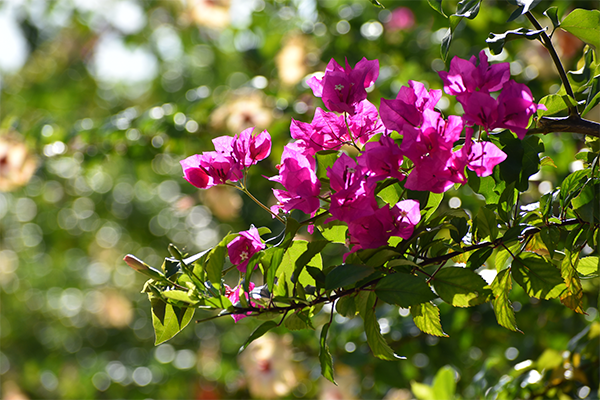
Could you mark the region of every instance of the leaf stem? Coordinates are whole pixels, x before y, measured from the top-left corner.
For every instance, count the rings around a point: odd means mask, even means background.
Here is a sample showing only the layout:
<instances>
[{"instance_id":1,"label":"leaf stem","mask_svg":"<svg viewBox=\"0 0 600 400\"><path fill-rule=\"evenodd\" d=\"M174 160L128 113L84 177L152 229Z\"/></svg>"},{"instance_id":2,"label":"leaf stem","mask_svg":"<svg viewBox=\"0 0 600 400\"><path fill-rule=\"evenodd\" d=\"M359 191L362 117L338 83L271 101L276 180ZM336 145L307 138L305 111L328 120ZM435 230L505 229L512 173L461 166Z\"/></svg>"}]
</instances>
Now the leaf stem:
<instances>
[{"instance_id":1,"label":"leaf stem","mask_svg":"<svg viewBox=\"0 0 600 400\"><path fill-rule=\"evenodd\" d=\"M247 195L249 197L258 205L273 216L274 218L278 219L281 223L285 224L287 222L282 218L276 214L272 211L266 206L252 195L244 185L239 186L232 184L227 184L241 191Z\"/></svg>"}]
</instances>

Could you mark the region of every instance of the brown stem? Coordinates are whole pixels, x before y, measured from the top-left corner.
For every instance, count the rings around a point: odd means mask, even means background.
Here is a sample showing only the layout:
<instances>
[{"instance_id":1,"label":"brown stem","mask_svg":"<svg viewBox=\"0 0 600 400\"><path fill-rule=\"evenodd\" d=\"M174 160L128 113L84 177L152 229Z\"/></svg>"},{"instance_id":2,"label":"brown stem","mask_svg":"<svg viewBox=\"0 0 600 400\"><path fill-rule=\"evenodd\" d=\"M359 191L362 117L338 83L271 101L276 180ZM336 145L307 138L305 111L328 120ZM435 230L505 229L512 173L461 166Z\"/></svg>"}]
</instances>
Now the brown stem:
<instances>
[{"instance_id":1,"label":"brown stem","mask_svg":"<svg viewBox=\"0 0 600 400\"><path fill-rule=\"evenodd\" d=\"M527 134L546 134L556 132L563 132L576 133L596 137L600 137L600 124L596 122L580 118L581 117L571 115L567 117L542 117L537 122L537 127L528 130Z\"/></svg>"}]
</instances>

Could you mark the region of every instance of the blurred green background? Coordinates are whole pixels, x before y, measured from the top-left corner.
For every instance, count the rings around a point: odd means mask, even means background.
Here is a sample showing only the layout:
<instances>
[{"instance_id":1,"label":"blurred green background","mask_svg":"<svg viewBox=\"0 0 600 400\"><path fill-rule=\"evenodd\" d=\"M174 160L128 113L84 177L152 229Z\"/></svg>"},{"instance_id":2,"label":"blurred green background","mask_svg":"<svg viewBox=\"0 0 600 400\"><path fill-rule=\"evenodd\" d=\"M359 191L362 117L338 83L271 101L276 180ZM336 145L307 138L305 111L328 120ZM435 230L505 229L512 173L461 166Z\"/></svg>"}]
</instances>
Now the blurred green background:
<instances>
[{"instance_id":1,"label":"blurred green background","mask_svg":"<svg viewBox=\"0 0 600 400\"><path fill-rule=\"evenodd\" d=\"M304 82L311 73L323 71L330 58L354 64L363 57L380 60L380 76L368 98L378 106L380 97L391 99L409 79L422 81L432 88L442 88L437 72L447 67L440 57L440 44L449 22L422 1L381 1L386 9L375 7L367 0L182 0L160 1L112 0L6 0L0 3L0 379L3 399L65 398L80 399L152 398L157 399L270 398L372 398L403 399L432 397L425 386L411 385L411 381L431 385L438 370L448 364L454 372L457 396L468 398L568 398L592 398L598 395L598 281L583 281L587 292L583 305L588 315L577 315L556 301L530 301L516 285L511 294L521 334L498 327L490 303L466 310L440 304L442 323L449 339L421 334L406 311L386 305L378 308L379 325L394 350L409 359L386 363L371 356L360 320L337 316L329 334L338 388L319 378L318 329L268 336L238 357L238 349L259 322L246 319L235 325L230 317L190 326L166 344L155 347L148 298L140 292L145 279L126 266L121 258L130 252L157 268L167 254L169 242L192 253L214 246L227 232L248 229L251 224L281 229L264 211L226 187L199 191L184 181L178 160L212 148L211 138L253 127L268 129L273 138L273 156L255 167L248 183L256 197L272 205L271 184L261 176L273 176L283 145L289 141L290 118L310 122L315 107L322 106ZM536 99L558 90L560 82L544 49L536 42L514 41L494 61L510 62L513 78L530 86ZM484 48L487 34L529 25L524 18L504 24L513 9L504 1L482 3L480 16L459 26L449 55L467 58ZM545 167L533 177L525 201L532 201L556 187L569 172L582 167L573 156L584 144L579 135L545 135L546 152L559 168ZM559 30L553 38L567 68L576 69L584 44ZM444 207L476 209L482 201L467 186L445 194ZM575 7L598 8L598 2L548 1L566 12ZM452 98L444 96L437 106L447 114L461 112ZM456 1L443 2L448 15L456 9ZM327 317L315 320L318 327Z\"/></svg>"}]
</instances>

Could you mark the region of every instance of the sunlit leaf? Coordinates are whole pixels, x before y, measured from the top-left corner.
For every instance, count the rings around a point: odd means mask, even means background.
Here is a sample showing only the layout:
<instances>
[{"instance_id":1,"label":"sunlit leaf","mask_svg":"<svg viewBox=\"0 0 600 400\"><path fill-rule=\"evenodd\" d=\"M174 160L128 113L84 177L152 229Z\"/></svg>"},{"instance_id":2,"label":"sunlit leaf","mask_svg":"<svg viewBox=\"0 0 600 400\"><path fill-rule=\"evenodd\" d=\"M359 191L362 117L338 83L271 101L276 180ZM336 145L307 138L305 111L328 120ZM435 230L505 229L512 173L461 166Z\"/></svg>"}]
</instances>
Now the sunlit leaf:
<instances>
[{"instance_id":1,"label":"sunlit leaf","mask_svg":"<svg viewBox=\"0 0 600 400\"><path fill-rule=\"evenodd\" d=\"M151 302L152 317L155 334L155 346L170 339L186 327L193 317L195 309L186 307L178 307L166 303L161 299L152 297Z\"/></svg>"},{"instance_id":2,"label":"sunlit leaf","mask_svg":"<svg viewBox=\"0 0 600 400\"><path fill-rule=\"evenodd\" d=\"M319 357L321 368L321 375L336 385L338 384L334 381L333 367L333 363L332 359L327 342L327 336L330 325L330 323L326 323L322 328L320 338L320 348Z\"/></svg>"}]
</instances>

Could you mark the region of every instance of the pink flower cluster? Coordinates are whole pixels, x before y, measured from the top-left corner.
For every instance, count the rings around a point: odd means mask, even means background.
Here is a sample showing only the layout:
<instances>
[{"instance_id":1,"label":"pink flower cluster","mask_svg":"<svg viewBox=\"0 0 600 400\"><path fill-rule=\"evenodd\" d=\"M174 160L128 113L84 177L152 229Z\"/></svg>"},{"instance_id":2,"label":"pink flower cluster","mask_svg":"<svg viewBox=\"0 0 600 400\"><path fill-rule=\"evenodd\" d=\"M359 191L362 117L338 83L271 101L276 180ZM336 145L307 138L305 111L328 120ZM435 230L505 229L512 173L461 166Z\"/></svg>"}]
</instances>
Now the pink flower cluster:
<instances>
[{"instance_id":1,"label":"pink flower cluster","mask_svg":"<svg viewBox=\"0 0 600 400\"><path fill-rule=\"evenodd\" d=\"M443 117L435 108L442 95L442 90L427 90L421 82L409 81L409 87L402 87L394 100L381 99L380 111L366 99L368 89L379 76L379 61L363 59L353 68L346 62L344 68L331 59L322 79L314 77L307 81L315 96L321 97L328 112L318 107L311 123L292 120L290 129L293 142L285 146L276 176L269 179L282 185L284 189L272 189L278 203L270 208L274 215L295 210L314 215L322 208L332 215L325 222L336 220L347 224L351 250L384 247L392 236L408 239L421 218L418 201L402 200L397 203L380 206L376 194L377 183L387 179L397 179L408 189L441 193L466 182L466 167L482 177L491 175L494 167L506 159L506 154L491 142L480 140L478 126L487 131L499 128L509 129L523 139L531 117L542 106L534 103L530 90L524 85L511 81L508 63L490 65L483 50L477 59L464 60L455 57L451 62L449 72L440 72L446 94L455 96L465 110L464 115ZM215 151L189 157L181 162L186 180L201 188L240 180L245 169L268 156L272 142L266 131L254 137L250 128L234 137L222 137L213 140ZM244 232L228 246L230 259L241 271L245 271L249 257L264 248L256 228ZM316 153L327 150L340 151L337 160L325 171L317 172ZM354 146L360 153L355 159L341 151L344 145ZM394 140L391 131L395 131L403 138Z\"/></svg>"},{"instance_id":2,"label":"pink flower cluster","mask_svg":"<svg viewBox=\"0 0 600 400\"><path fill-rule=\"evenodd\" d=\"M243 178L243 170L269 156L271 149L271 138L266 130L256 136L252 135L254 128L249 128L234 137L224 136L213 139L215 151L193 155L181 161L185 179L193 185L199 188L206 189L219 184L224 184L229 181L235 182Z\"/></svg>"}]
</instances>

